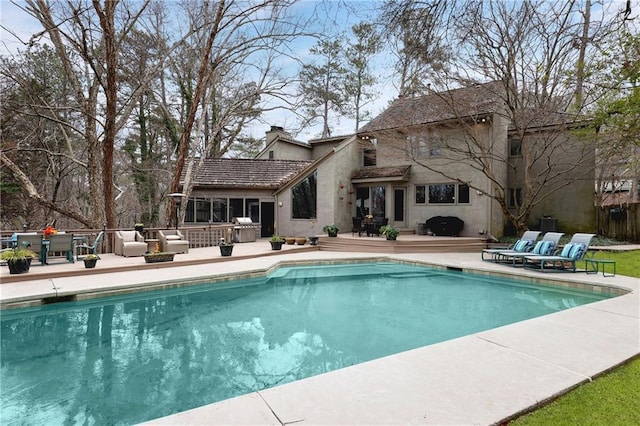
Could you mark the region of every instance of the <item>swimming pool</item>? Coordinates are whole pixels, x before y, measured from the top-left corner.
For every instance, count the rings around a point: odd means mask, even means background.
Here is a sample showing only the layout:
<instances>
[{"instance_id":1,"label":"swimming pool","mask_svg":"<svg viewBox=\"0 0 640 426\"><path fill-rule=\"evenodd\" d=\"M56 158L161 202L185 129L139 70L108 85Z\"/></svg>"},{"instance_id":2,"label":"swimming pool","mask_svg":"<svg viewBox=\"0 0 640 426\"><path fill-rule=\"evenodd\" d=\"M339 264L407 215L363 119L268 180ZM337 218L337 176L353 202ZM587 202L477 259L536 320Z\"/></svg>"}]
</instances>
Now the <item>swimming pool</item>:
<instances>
[{"instance_id":1,"label":"swimming pool","mask_svg":"<svg viewBox=\"0 0 640 426\"><path fill-rule=\"evenodd\" d=\"M609 297L558 287L535 286L525 282L394 263L379 263L279 268L265 277L157 292L50 305L35 309L7 311L2 314L2 423L56 424L61 423L129 424L139 422L391 354L588 303Z\"/></svg>"}]
</instances>

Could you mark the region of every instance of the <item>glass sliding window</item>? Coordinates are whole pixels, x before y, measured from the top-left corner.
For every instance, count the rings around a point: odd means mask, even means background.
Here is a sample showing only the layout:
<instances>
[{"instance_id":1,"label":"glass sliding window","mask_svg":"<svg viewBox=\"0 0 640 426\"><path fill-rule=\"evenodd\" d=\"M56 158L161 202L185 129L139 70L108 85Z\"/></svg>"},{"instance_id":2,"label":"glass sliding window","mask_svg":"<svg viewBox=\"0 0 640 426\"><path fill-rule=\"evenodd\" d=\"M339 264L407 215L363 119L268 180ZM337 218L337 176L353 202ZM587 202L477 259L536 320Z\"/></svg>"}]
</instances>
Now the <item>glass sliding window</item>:
<instances>
[{"instance_id":1,"label":"glass sliding window","mask_svg":"<svg viewBox=\"0 0 640 426\"><path fill-rule=\"evenodd\" d=\"M232 198L229 202L229 214L228 218L231 220L237 217L244 217L244 199L240 198Z\"/></svg>"},{"instance_id":2,"label":"glass sliding window","mask_svg":"<svg viewBox=\"0 0 640 426\"><path fill-rule=\"evenodd\" d=\"M384 186L371 186L372 202L372 214L376 217L385 217L385 190Z\"/></svg>"},{"instance_id":3,"label":"glass sliding window","mask_svg":"<svg viewBox=\"0 0 640 426\"><path fill-rule=\"evenodd\" d=\"M315 171L292 188L292 217L295 219L310 219L316 217L317 207L317 171Z\"/></svg>"},{"instance_id":4,"label":"glass sliding window","mask_svg":"<svg viewBox=\"0 0 640 426\"><path fill-rule=\"evenodd\" d=\"M246 199L246 217L250 217L253 223L260 223L260 216L259 199Z\"/></svg>"},{"instance_id":5,"label":"glass sliding window","mask_svg":"<svg viewBox=\"0 0 640 426\"><path fill-rule=\"evenodd\" d=\"M356 216L362 218L369 214L370 214L370 200L369 187L356 187Z\"/></svg>"},{"instance_id":6,"label":"glass sliding window","mask_svg":"<svg viewBox=\"0 0 640 426\"><path fill-rule=\"evenodd\" d=\"M203 222L205 223L209 221L211 204L210 200L204 199L196 199L196 218L195 222Z\"/></svg>"},{"instance_id":7,"label":"glass sliding window","mask_svg":"<svg viewBox=\"0 0 640 426\"><path fill-rule=\"evenodd\" d=\"M212 222L228 222L227 214L227 210L228 204L226 198L217 198L212 200L213 209L213 213Z\"/></svg>"},{"instance_id":8,"label":"glass sliding window","mask_svg":"<svg viewBox=\"0 0 640 426\"><path fill-rule=\"evenodd\" d=\"M185 221L186 222L194 222L195 220L195 204L194 199L189 199L186 204Z\"/></svg>"}]
</instances>

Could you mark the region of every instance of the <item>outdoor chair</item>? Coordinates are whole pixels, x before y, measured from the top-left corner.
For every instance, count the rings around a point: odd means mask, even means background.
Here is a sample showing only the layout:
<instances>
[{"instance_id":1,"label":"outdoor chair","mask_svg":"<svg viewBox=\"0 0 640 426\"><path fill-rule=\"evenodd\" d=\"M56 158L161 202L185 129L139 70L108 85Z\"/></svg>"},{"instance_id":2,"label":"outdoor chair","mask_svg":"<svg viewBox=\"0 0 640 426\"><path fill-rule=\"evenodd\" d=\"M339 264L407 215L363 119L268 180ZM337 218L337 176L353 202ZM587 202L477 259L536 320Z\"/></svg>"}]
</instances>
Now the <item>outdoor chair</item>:
<instances>
[{"instance_id":1,"label":"outdoor chair","mask_svg":"<svg viewBox=\"0 0 640 426\"><path fill-rule=\"evenodd\" d=\"M49 237L49 244L47 248L47 253L44 257L45 263L49 263L52 256L56 257L55 253L59 253L61 254L60 258L64 258L68 262L72 263L76 261L74 259L73 238L73 234L61 233L56 234L51 234Z\"/></svg>"},{"instance_id":2,"label":"outdoor chair","mask_svg":"<svg viewBox=\"0 0 640 426\"><path fill-rule=\"evenodd\" d=\"M84 255L93 254L100 258L98 254L98 248L104 236L104 231L101 231L97 236L92 245L90 245L85 243L77 245L76 249L77 251L77 258L80 259L80 254Z\"/></svg>"},{"instance_id":3,"label":"outdoor chair","mask_svg":"<svg viewBox=\"0 0 640 426\"><path fill-rule=\"evenodd\" d=\"M142 236L139 232L134 230L128 231L123 231L119 230L115 232L114 239L114 254L127 257L138 256L143 256L147 251L147 244Z\"/></svg>"},{"instance_id":4,"label":"outdoor chair","mask_svg":"<svg viewBox=\"0 0 640 426\"><path fill-rule=\"evenodd\" d=\"M510 246L501 248L483 249L481 255L481 259L484 261L491 261L498 262L500 256L508 255L510 253L529 252L534 247L534 243L540 234L540 231L525 231L520 239ZM485 259L485 254L491 256Z\"/></svg>"},{"instance_id":5,"label":"outdoor chair","mask_svg":"<svg viewBox=\"0 0 640 426\"><path fill-rule=\"evenodd\" d=\"M166 252L184 253L188 253L189 245L189 241L185 240L183 235L180 230L158 230L158 236L160 241L160 247L161 251Z\"/></svg>"},{"instance_id":6,"label":"outdoor chair","mask_svg":"<svg viewBox=\"0 0 640 426\"><path fill-rule=\"evenodd\" d=\"M564 233L552 232L547 232L540 241L538 241L530 252L499 252L495 255L498 258L497 262L507 261L511 261L512 266L524 265L524 260L525 256L536 255L541 255L543 256L552 255L558 246L560 238L564 235Z\"/></svg>"},{"instance_id":7,"label":"outdoor chair","mask_svg":"<svg viewBox=\"0 0 640 426\"><path fill-rule=\"evenodd\" d=\"M363 218L359 217L352 217L352 236L356 234L357 232L359 237L363 231Z\"/></svg>"},{"instance_id":8,"label":"outdoor chair","mask_svg":"<svg viewBox=\"0 0 640 426\"><path fill-rule=\"evenodd\" d=\"M27 248L37 255L37 258L33 259L39 261L42 267L45 263L43 256L43 249L42 234L34 233L16 233L16 246L22 248Z\"/></svg>"},{"instance_id":9,"label":"outdoor chair","mask_svg":"<svg viewBox=\"0 0 640 426\"><path fill-rule=\"evenodd\" d=\"M525 266L539 269L544 272L547 265L547 270L570 270L575 273L576 271L576 262L583 259L587 252L591 241L595 234L575 233L570 242L563 247L561 251L557 250L555 255L544 256L540 255L529 255L524 257Z\"/></svg>"}]
</instances>

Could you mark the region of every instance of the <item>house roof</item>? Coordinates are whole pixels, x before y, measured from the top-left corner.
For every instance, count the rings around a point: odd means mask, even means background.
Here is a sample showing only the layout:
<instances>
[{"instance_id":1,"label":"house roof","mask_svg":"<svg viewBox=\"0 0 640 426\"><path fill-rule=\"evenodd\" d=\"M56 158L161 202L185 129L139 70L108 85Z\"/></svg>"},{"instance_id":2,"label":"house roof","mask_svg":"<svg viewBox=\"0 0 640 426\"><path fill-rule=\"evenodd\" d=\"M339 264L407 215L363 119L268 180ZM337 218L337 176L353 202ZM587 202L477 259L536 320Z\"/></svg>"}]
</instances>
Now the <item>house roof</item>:
<instances>
[{"instance_id":1,"label":"house roof","mask_svg":"<svg viewBox=\"0 0 640 426\"><path fill-rule=\"evenodd\" d=\"M194 180L194 187L238 188L263 189L277 189L309 166L313 162L298 160L238 159L214 158L206 158L198 174Z\"/></svg>"},{"instance_id":2,"label":"house roof","mask_svg":"<svg viewBox=\"0 0 640 426\"><path fill-rule=\"evenodd\" d=\"M411 166L380 167L367 167L357 170L352 177L352 181L353 183L395 180L400 181L408 180L408 178Z\"/></svg>"},{"instance_id":3,"label":"house roof","mask_svg":"<svg viewBox=\"0 0 640 426\"><path fill-rule=\"evenodd\" d=\"M353 135L354 134L349 134L347 135L340 135L323 138L310 139L309 142L310 145L326 143L340 143L352 137Z\"/></svg>"},{"instance_id":4,"label":"house roof","mask_svg":"<svg viewBox=\"0 0 640 426\"><path fill-rule=\"evenodd\" d=\"M500 85L497 81L484 84L416 97L402 97L397 99L384 111L360 129L358 134L415 126L450 120L462 117L466 117L492 113L496 111L500 103Z\"/></svg>"}]
</instances>

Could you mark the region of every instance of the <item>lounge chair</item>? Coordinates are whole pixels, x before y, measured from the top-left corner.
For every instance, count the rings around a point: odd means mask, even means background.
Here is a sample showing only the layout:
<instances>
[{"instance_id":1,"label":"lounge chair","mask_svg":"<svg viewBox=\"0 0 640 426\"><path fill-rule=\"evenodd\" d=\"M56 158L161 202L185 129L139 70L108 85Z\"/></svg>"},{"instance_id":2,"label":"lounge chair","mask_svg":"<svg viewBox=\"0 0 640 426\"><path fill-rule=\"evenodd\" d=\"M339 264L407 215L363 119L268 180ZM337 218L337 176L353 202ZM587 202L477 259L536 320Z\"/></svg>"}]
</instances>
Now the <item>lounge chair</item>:
<instances>
[{"instance_id":1,"label":"lounge chair","mask_svg":"<svg viewBox=\"0 0 640 426\"><path fill-rule=\"evenodd\" d=\"M546 256L536 255L525 256L524 259L525 266L537 268L544 272L547 265L547 270L570 270L576 273L576 262L584 258L588 250L591 240L595 234L575 233L570 242L563 247L561 251L557 250L555 255Z\"/></svg>"},{"instance_id":2,"label":"lounge chair","mask_svg":"<svg viewBox=\"0 0 640 426\"><path fill-rule=\"evenodd\" d=\"M50 263L51 254L56 253L62 253L64 258L67 262L71 263L75 262L74 257L73 234L61 233L56 234L51 234L49 237L49 244L47 248L47 253L45 257L45 263Z\"/></svg>"},{"instance_id":3,"label":"lounge chair","mask_svg":"<svg viewBox=\"0 0 640 426\"><path fill-rule=\"evenodd\" d=\"M547 256L553 254L557 247L560 239L565 233L551 232L547 232L540 241L538 241L530 252L521 252L517 253L511 252L501 252L495 255L498 259L497 262L507 261L511 261L512 266L524 265L524 259L526 256L537 255Z\"/></svg>"},{"instance_id":4,"label":"lounge chair","mask_svg":"<svg viewBox=\"0 0 640 426\"><path fill-rule=\"evenodd\" d=\"M189 241L184 239L184 237L180 230L158 230L158 234L160 246L161 251L166 252L184 253L188 253L189 245Z\"/></svg>"},{"instance_id":5,"label":"lounge chair","mask_svg":"<svg viewBox=\"0 0 640 426\"><path fill-rule=\"evenodd\" d=\"M510 253L529 252L534 246L535 241L538 237L541 231L525 231L520 239L512 245L507 247L488 249L484 249L481 254L482 261L491 261L498 262L500 255L504 255ZM490 255L489 259L485 259L485 254Z\"/></svg>"},{"instance_id":6,"label":"lounge chair","mask_svg":"<svg viewBox=\"0 0 640 426\"><path fill-rule=\"evenodd\" d=\"M77 251L77 258L80 259L80 254L94 254L100 259L98 252L98 247L104 236L104 231L101 231L97 236L92 245L86 244L85 243L77 245L76 249Z\"/></svg>"},{"instance_id":7,"label":"lounge chair","mask_svg":"<svg viewBox=\"0 0 640 426\"><path fill-rule=\"evenodd\" d=\"M139 232L134 230L130 231L125 231L117 230L114 235L114 253L125 257L132 256L143 256L147 251L147 244L142 236Z\"/></svg>"}]
</instances>

